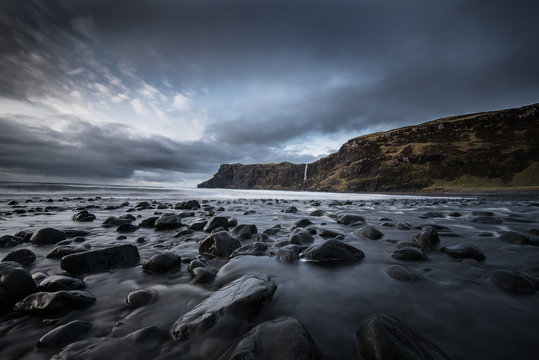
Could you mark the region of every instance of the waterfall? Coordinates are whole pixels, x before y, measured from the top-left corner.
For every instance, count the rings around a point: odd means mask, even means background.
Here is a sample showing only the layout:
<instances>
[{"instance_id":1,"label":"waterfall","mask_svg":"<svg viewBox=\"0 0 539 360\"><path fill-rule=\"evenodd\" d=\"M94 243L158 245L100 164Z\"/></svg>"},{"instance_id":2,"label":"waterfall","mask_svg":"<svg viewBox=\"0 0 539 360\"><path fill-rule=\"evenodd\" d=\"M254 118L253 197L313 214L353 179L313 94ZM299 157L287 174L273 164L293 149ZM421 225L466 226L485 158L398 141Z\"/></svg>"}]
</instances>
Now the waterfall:
<instances>
[{"instance_id":1,"label":"waterfall","mask_svg":"<svg viewBox=\"0 0 539 360\"><path fill-rule=\"evenodd\" d=\"M307 163L305 166L304 176L304 180L302 181L306 181L307 177L307 173L308 165Z\"/></svg>"}]
</instances>

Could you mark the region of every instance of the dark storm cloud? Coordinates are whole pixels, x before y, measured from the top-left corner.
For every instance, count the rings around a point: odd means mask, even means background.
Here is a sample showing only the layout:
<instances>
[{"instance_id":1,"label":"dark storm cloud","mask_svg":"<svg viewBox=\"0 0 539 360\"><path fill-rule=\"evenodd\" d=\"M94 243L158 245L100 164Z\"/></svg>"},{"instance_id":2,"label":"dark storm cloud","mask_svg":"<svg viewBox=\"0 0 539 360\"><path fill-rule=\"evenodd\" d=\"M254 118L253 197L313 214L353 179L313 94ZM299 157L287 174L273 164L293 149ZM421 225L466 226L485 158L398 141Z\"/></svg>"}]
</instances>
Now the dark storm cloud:
<instances>
[{"instance_id":1,"label":"dark storm cloud","mask_svg":"<svg viewBox=\"0 0 539 360\"><path fill-rule=\"evenodd\" d=\"M280 151L283 145L303 140L307 136L345 133L355 134L376 126L388 129L421 122L444 116L524 105L539 101L539 29L536 18L539 8L538 1L462 0L439 2L414 0L410 1L289 1L107 1L32 1L8 0L0 4L0 97L24 99L54 94L72 81L98 81L115 75L130 87L126 74L131 72L156 87L165 80L179 89L207 89L209 100L204 105L210 121L206 126L204 141L185 143L157 137L122 137L122 129L112 126L105 128L76 120L72 129L56 132L44 126L28 129L12 118L3 120L3 127L18 134L3 138L3 150L18 149L2 154L2 167L17 166L62 173L79 172L107 177L129 176L136 169L194 172L212 171L221 162L308 161L312 159ZM283 85L277 97L272 99L263 87L278 83ZM240 98L229 113L223 110L227 98ZM247 95L267 101L259 106L250 104ZM252 83L263 84L252 91ZM83 137L82 145L73 145Z\"/></svg>"}]
</instances>

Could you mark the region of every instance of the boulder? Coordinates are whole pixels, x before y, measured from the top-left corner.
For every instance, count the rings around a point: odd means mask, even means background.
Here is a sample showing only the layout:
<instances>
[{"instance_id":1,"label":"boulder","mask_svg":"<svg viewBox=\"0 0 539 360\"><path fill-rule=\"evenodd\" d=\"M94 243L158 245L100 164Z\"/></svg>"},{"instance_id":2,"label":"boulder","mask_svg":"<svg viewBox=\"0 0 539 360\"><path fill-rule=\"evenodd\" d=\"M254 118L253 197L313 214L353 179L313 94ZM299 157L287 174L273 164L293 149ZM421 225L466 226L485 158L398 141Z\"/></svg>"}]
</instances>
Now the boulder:
<instances>
[{"instance_id":1,"label":"boulder","mask_svg":"<svg viewBox=\"0 0 539 360\"><path fill-rule=\"evenodd\" d=\"M200 203L196 200L187 200L189 201L185 201L175 204L174 209L178 209L193 210L200 209L201 207Z\"/></svg>"},{"instance_id":2,"label":"boulder","mask_svg":"<svg viewBox=\"0 0 539 360\"><path fill-rule=\"evenodd\" d=\"M83 210L77 213L78 214L73 215L72 219L75 221L84 222L90 222L96 219L96 217L95 215L90 213L86 210Z\"/></svg>"},{"instance_id":3,"label":"boulder","mask_svg":"<svg viewBox=\"0 0 539 360\"><path fill-rule=\"evenodd\" d=\"M359 215L353 214L342 214L337 217L337 223L347 225L357 225L364 224L365 222L365 218Z\"/></svg>"},{"instance_id":4,"label":"boulder","mask_svg":"<svg viewBox=\"0 0 539 360\"><path fill-rule=\"evenodd\" d=\"M154 217L150 217L142 220L139 224L140 227L148 228L152 228L154 227L156 220L160 217L155 216Z\"/></svg>"},{"instance_id":5,"label":"boulder","mask_svg":"<svg viewBox=\"0 0 539 360\"><path fill-rule=\"evenodd\" d=\"M326 229L322 229L319 234L321 237L326 238L333 238L340 237L344 238L344 234L332 230Z\"/></svg>"},{"instance_id":6,"label":"boulder","mask_svg":"<svg viewBox=\"0 0 539 360\"><path fill-rule=\"evenodd\" d=\"M409 230L413 227L408 223L400 222L398 222L396 226L396 229L399 230Z\"/></svg>"},{"instance_id":7,"label":"boulder","mask_svg":"<svg viewBox=\"0 0 539 360\"><path fill-rule=\"evenodd\" d=\"M34 232L30 239L30 242L40 245L43 244L54 244L62 240L66 239L66 235L65 232L52 228L43 228Z\"/></svg>"},{"instance_id":8,"label":"boulder","mask_svg":"<svg viewBox=\"0 0 539 360\"><path fill-rule=\"evenodd\" d=\"M428 258L423 251L419 248L409 246L407 247L403 247L394 251L391 255L392 258L405 261L424 261L428 259Z\"/></svg>"},{"instance_id":9,"label":"boulder","mask_svg":"<svg viewBox=\"0 0 539 360\"><path fill-rule=\"evenodd\" d=\"M74 274L106 271L110 269L135 266L139 263L140 257L136 246L129 244L125 244L101 249L88 251L64 256L61 260L61 268L66 271Z\"/></svg>"},{"instance_id":10,"label":"boulder","mask_svg":"<svg viewBox=\"0 0 539 360\"><path fill-rule=\"evenodd\" d=\"M0 237L0 248L3 248L12 247L24 242L24 239L20 237L9 235L5 235Z\"/></svg>"},{"instance_id":11,"label":"boulder","mask_svg":"<svg viewBox=\"0 0 539 360\"><path fill-rule=\"evenodd\" d=\"M6 255L2 260L2 262L11 261L18 263L23 266L27 267L30 265L35 261L36 257L35 253L28 249L18 249L20 250L15 250Z\"/></svg>"},{"instance_id":12,"label":"boulder","mask_svg":"<svg viewBox=\"0 0 539 360\"><path fill-rule=\"evenodd\" d=\"M110 227L117 226L125 224L129 224L133 221L135 221L130 218L122 218L112 217L108 217L102 224L101 226L104 227Z\"/></svg>"},{"instance_id":13,"label":"boulder","mask_svg":"<svg viewBox=\"0 0 539 360\"><path fill-rule=\"evenodd\" d=\"M245 240L250 239L252 235L257 233L258 231L256 225L240 224L241 225L236 225L231 231L232 235L237 237L241 240Z\"/></svg>"},{"instance_id":14,"label":"boulder","mask_svg":"<svg viewBox=\"0 0 539 360\"><path fill-rule=\"evenodd\" d=\"M281 317L274 320L265 322L257 326L247 333L225 358L229 360L261 359L274 360L294 360L298 359L307 360L321 360L325 358L303 325L297 319L290 317Z\"/></svg>"},{"instance_id":15,"label":"boulder","mask_svg":"<svg viewBox=\"0 0 539 360\"><path fill-rule=\"evenodd\" d=\"M46 256L48 258L61 258L64 256L71 254L78 253L90 250L90 248L91 248L89 244L83 244L79 245L68 245L58 246L52 249Z\"/></svg>"},{"instance_id":16,"label":"boulder","mask_svg":"<svg viewBox=\"0 0 539 360\"><path fill-rule=\"evenodd\" d=\"M306 230L302 228L297 228L291 233L289 237L289 241L291 244L302 245L309 244L313 242L314 241L314 237Z\"/></svg>"},{"instance_id":17,"label":"boulder","mask_svg":"<svg viewBox=\"0 0 539 360\"><path fill-rule=\"evenodd\" d=\"M162 273L167 272L172 270L176 270L180 267L181 263L181 257L173 252L167 251L167 252L159 254L153 256L149 259L143 264L142 269L147 272L156 273Z\"/></svg>"},{"instance_id":18,"label":"boulder","mask_svg":"<svg viewBox=\"0 0 539 360\"><path fill-rule=\"evenodd\" d=\"M118 232L123 233L127 233L136 231L138 228L139 227L130 223L125 223L127 224L122 224L117 227L116 230Z\"/></svg>"},{"instance_id":19,"label":"boulder","mask_svg":"<svg viewBox=\"0 0 539 360\"><path fill-rule=\"evenodd\" d=\"M182 226L180 219L176 214L168 213L162 215L155 221L154 225L155 229L159 230L174 229L179 227Z\"/></svg>"},{"instance_id":20,"label":"boulder","mask_svg":"<svg viewBox=\"0 0 539 360\"><path fill-rule=\"evenodd\" d=\"M422 249L427 249L440 242L439 236L436 229L432 226L423 226L420 233L412 238L412 240L420 245Z\"/></svg>"},{"instance_id":21,"label":"boulder","mask_svg":"<svg viewBox=\"0 0 539 360\"><path fill-rule=\"evenodd\" d=\"M82 336L92 329L93 325L91 322L81 321L77 319L66 324L59 326L45 334L37 343L37 347L42 348L61 348L76 341L81 339Z\"/></svg>"},{"instance_id":22,"label":"boulder","mask_svg":"<svg viewBox=\"0 0 539 360\"><path fill-rule=\"evenodd\" d=\"M507 291L520 294L535 294L536 290L534 282L529 278L519 273L502 270L494 270L487 275L487 278L491 283L500 288Z\"/></svg>"},{"instance_id":23,"label":"boulder","mask_svg":"<svg viewBox=\"0 0 539 360\"><path fill-rule=\"evenodd\" d=\"M286 213L297 213L298 211L297 207L293 206L291 206L284 209L285 214Z\"/></svg>"},{"instance_id":24,"label":"boulder","mask_svg":"<svg viewBox=\"0 0 539 360\"><path fill-rule=\"evenodd\" d=\"M234 251L230 256L231 258L233 257L245 255L260 256L268 255L267 246L265 243L261 242L254 242L249 244L242 246Z\"/></svg>"},{"instance_id":25,"label":"boulder","mask_svg":"<svg viewBox=\"0 0 539 360\"><path fill-rule=\"evenodd\" d=\"M474 259L478 261L485 261L485 256L482 251L472 244L466 243L457 244L441 248L440 251L454 258L465 258Z\"/></svg>"},{"instance_id":26,"label":"boulder","mask_svg":"<svg viewBox=\"0 0 539 360\"><path fill-rule=\"evenodd\" d=\"M372 240L377 240L383 237L383 233L371 226L365 226L358 230L354 231L355 236L359 236Z\"/></svg>"},{"instance_id":27,"label":"boulder","mask_svg":"<svg viewBox=\"0 0 539 360\"><path fill-rule=\"evenodd\" d=\"M41 280L38 286L40 291L49 292L54 292L64 290L78 290L82 289L86 286L83 281L79 279L71 277L59 275L53 275L45 278L46 279Z\"/></svg>"},{"instance_id":28,"label":"boulder","mask_svg":"<svg viewBox=\"0 0 539 360\"><path fill-rule=\"evenodd\" d=\"M364 254L360 249L337 240L328 240L323 243L318 245L314 245L310 247L303 253L302 257L309 261L319 263L328 263L355 262L361 260L366 256Z\"/></svg>"},{"instance_id":29,"label":"boulder","mask_svg":"<svg viewBox=\"0 0 539 360\"><path fill-rule=\"evenodd\" d=\"M150 291L145 289L141 289L132 292L128 294L125 301L128 306L133 309L149 304L152 300L154 294Z\"/></svg>"},{"instance_id":30,"label":"boulder","mask_svg":"<svg viewBox=\"0 0 539 360\"><path fill-rule=\"evenodd\" d=\"M313 216L317 216L315 217L323 216L325 214L323 210L319 209L313 211L308 215Z\"/></svg>"},{"instance_id":31,"label":"boulder","mask_svg":"<svg viewBox=\"0 0 539 360\"><path fill-rule=\"evenodd\" d=\"M378 313L369 316L361 322L356 332L356 346L357 352L361 354L365 360L399 359L400 360L416 360L420 359L427 360L449 359L447 355L437 346L416 332L411 329L401 321L389 315Z\"/></svg>"},{"instance_id":32,"label":"boulder","mask_svg":"<svg viewBox=\"0 0 539 360\"><path fill-rule=\"evenodd\" d=\"M226 217L220 216L216 216L211 218L210 219L204 227L203 229L204 231L209 233L218 228L221 227L225 229L228 229L228 218Z\"/></svg>"},{"instance_id":33,"label":"boulder","mask_svg":"<svg viewBox=\"0 0 539 360\"><path fill-rule=\"evenodd\" d=\"M299 254L301 253L301 249L296 245L287 245L278 249L276 253L276 258L281 261L287 263L292 263L299 259Z\"/></svg>"},{"instance_id":34,"label":"boulder","mask_svg":"<svg viewBox=\"0 0 539 360\"><path fill-rule=\"evenodd\" d=\"M180 340L187 340L208 330L227 314L234 314L238 316L253 314L261 310L272 298L277 286L271 281L267 275L259 274L247 274L224 286L212 294L193 309L185 314L174 323L172 330L172 334L175 339Z\"/></svg>"},{"instance_id":35,"label":"boulder","mask_svg":"<svg viewBox=\"0 0 539 360\"><path fill-rule=\"evenodd\" d=\"M193 282L202 284L211 282L215 279L216 275L214 272L203 267L197 267L192 270L192 273L194 277L194 278Z\"/></svg>"},{"instance_id":36,"label":"boulder","mask_svg":"<svg viewBox=\"0 0 539 360\"><path fill-rule=\"evenodd\" d=\"M14 304L20 300L33 293L38 291L36 284L29 272L24 267L18 263L10 261L0 262L0 313L1 313L11 310Z\"/></svg>"},{"instance_id":37,"label":"boulder","mask_svg":"<svg viewBox=\"0 0 539 360\"><path fill-rule=\"evenodd\" d=\"M530 243L530 239L522 234L518 232L513 231L510 231L503 233L499 238L501 241L509 243L522 245Z\"/></svg>"},{"instance_id":38,"label":"boulder","mask_svg":"<svg viewBox=\"0 0 539 360\"><path fill-rule=\"evenodd\" d=\"M294 224L294 226L300 228L298 227L304 228L313 224L310 220L306 218L304 218L297 220Z\"/></svg>"},{"instance_id":39,"label":"boulder","mask_svg":"<svg viewBox=\"0 0 539 360\"><path fill-rule=\"evenodd\" d=\"M199 249L199 253L201 254L220 257L229 257L233 251L242 246L241 245L240 241L233 237L226 231L221 231L212 234L205 238L200 244Z\"/></svg>"},{"instance_id":40,"label":"boulder","mask_svg":"<svg viewBox=\"0 0 539 360\"><path fill-rule=\"evenodd\" d=\"M16 303L14 307L15 311L20 313L47 316L56 316L64 314L69 311L84 308L96 301L95 297L90 292L78 290L66 291L65 290L50 293L48 292L39 292L29 295L22 300Z\"/></svg>"}]
</instances>

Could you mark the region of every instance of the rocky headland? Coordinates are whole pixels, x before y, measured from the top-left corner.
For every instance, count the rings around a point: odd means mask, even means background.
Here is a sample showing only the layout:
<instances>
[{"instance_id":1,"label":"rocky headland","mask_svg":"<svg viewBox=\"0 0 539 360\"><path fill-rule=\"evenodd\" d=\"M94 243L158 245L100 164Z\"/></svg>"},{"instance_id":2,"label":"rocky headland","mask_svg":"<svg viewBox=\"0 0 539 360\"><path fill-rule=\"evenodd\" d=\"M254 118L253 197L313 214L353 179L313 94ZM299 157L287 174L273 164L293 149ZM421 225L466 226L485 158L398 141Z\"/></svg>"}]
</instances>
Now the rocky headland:
<instances>
[{"instance_id":1,"label":"rocky headland","mask_svg":"<svg viewBox=\"0 0 539 360\"><path fill-rule=\"evenodd\" d=\"M348 192L421 192L504 190L539 190L539 103L519 108L487 112L444 118L417 125L358 137L350 140L341 147L339 151L309 164L294 164L287 162L276 164L223 164L212 178L198 185L199 188L261 189Z\"/></svg>"}]
</instances>

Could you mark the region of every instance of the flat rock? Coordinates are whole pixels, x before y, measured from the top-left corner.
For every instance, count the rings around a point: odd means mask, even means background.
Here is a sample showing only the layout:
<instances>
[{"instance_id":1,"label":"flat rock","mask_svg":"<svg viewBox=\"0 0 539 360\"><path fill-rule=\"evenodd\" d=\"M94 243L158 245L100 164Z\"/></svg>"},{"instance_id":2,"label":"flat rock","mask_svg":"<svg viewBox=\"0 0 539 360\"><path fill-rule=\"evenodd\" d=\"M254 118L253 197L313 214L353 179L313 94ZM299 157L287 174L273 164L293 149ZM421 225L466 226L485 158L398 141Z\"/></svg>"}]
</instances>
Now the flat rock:
<instances>
[{"instance_id":1,"label":"flat rock","mask_svg":"<svg viewBox=\"0 0 539 360\"><path fill-rule=\"evenodd\" d=\"M289 242L292 244L302 245L311 243L314 241L314 237L312 236L308 230L301 228L297 228L290 234L289 238Z\"/></svg>"},{"instance_id":2,"label":"flat rock","mask_svg":"<svg viewBox=\"0 0 539 360\"><path fill-rule=\"evenodd\" d=\"M83 244L79 245L68 245L58 246L52 249L46 256L48 258L61 258L66 255L78 253L87 251L91 248L89 244Z\"/></svg>"},{"instance_id":3,"label":"flat rock","mask_svg":"<svg viewBox=\"0 0 539 360\"><path fill-rule=\"evenodd\" d=\"M84 273L88 273L104 271L115 268L129 267L137 265L139 263L140 257L136 246L129 244L125 244L101 249L88 251L64 256L61 260L61 268L66 271L75 274Z\"/></svg>"},{"instance_id":4,"label":"flat rock","mask_svg":"<svg viewBox=\"0 0 539 360\"><path fill-rule=\"evenodd\" d=\"M0 248L3 248L12 247L24 242L24 239L20 237L11 235L5 235L0 237Z\"/></svg>"},{"instance_id":5,"label":"flat rock","mask_svg":"<svg viewBox=\"0 0 539 360\"><path fill-rule=\"evenodd\" d=\"M255 242L242 246L234 251L230 256L231 257L241 256L244 255L259 256L263 256L268 254L267 248L267 244L266 244L262 242Z\"/></svg>"},{"instance_id":6,"label":"flat rock","mask_svg":"<svg viewBox=\"0 0 539 360\"><path fill-rule=\"evenodd\" d=\"M86 286L82 280L76 278L60 275L53 275L45 278L41 280L38 286L41 291L48 292L52 292L64 290L79 290L84 288Z\"/></svg>"},{"instance_id":7,"label":"flat rock","mask_svg":"<svg viewBox=\"0 0 539 360\"><path fill-rule=\"evenodd\" d=\"M6 255L2 260L2 262L11 261L18 263L23 266L27 267L33 263L35 262L36 257L35 253L28 249L18 249L20 250L15 250Z\"/></svg>"},{"instance_id":8,"label":"flat rock","mask_svg":"<svg viewBox=\"0 0 539 360\"><path fill-rule=\"evenodd\" d=\"M500 288L514 293L525 294L535 294L536 290L534 282L527 277L521 274L514 272L502 270L494 270L487 275L487 278L491 283Z\"/></svg>"},{"instance_id":9,"label":"flat rock","mask_svg":"<svg viewBox=\"0 0 539 360\"><path fill-rule=\"evenodd\" d=\"M10 261L0 262L0 313L11 310L14 304L20 300L33 293L38 291L37 287L34 280L28 271L19 263Z\"/></svg>"},{"instance_id":10,"label":"flat rock","mask_svg":"<svg viewBox=\"0 0 539 360\"><path fill-rule=\"evenodd\" d=\"M224 359L233 360L254 360L258 359L275 360L323 360L325 358L303 325L297 319L290 317L281 317L274 320L265 322L257 326L247 333L234 348Z\"/></svg>"},{"instance_id":11,"label":"flat rock","mask_svg":"<svg viewBox=\"0 0 539 360\"><path fill-rule=\"evenodd\" d=\"M383 237L383 233L381 232L377 229L371 226L365 226L358 230L354 231L354 234L371 240L377 240Z\"/></svg>"},{"instance_id":12,"label":"flat rock","mask_svg":"<svg viewBox=\"0 0 539 360\"><path fill-rule=\"evenodd\" d=\"M271 300L276 289L277 285L271 281L267 275L259 274L247 274L224 286L212 294L193 309L185 314L177 320L172 329L172 334L175 339L180 340L187 340L206 331L212 327L226 314L234 314L239 316L253 314L261 310Z\"/></svg>"},{"instance_id":13,"label":"flat rock","mask_svg":"<svg viewBox=\"0 0 539 360\"><path fill-rule=\"evenodd\" d=\"M84 222L90 222L96 219L96 217L95 215L90 213L86 210L83 210L73 215L72 219L75 221Z\"/></svg>"},{"instance_id":14,"label":"flat rock","mask_svg":"<svg viewBox=\"0 0 539 360\"><path fill-rule=\"evenodd\" d=\"M473 244L465 243L460 243L458 244L440 248L441 252L445 253L454 258L469 258L474 259L478 261L485 261L485 256L482 251Z\"/></svg>"},{"instance_id":15,"label":"flat rock","mask_svg":"<svg viewBox=\"0 0 539 360\"><path fill-rule=\"evenodd\" d=\"M359 215L353 214L342 214L337 217L337 223L347 225L357 225L364 224L365 222L365 218Z\"/></svg>"},{"instance_id":16,"label":"flat rock","mask_svg":"<svg viewBox=\"0 0 539 360\"><path fill-rule=\"evenodd\" d=\"M93 325L91 322L81 321L77 319L66 324L59 326L45 334L37 343L37 347L44 348L61 348L76 341L81 339L88 331L92 329Z\"/></svg>"},{"instance_id":17,"label":"flat rock","mask_svg":"<svg viewBox=\"0 0 539 360\"><path fill-rule=\"evenodd\" d=\"M233 251L242 246L241 245L240 241L233 237L226 231L221 231L212 234L205 238L200 244L199 249L199 253L202 254L220 257L229 257Z\"/></svg>"},{"instance_id":18,"label":"flat rock","mask_svg":"<svg viewBox=\"0 0 539 360\"><path fill-rule=\"evenodd\" d=\"M14 310L20 313L29 314L48 316L60 315L72 310L80 309L91 305L96 299L90 292L78 290L64 291L50 292L39 292L29 295L14 305Z\"/></svg>"},{"instance_id":19,"label":"flat rock","mask_svg":"<svg viewBox=\"0 0 539 360\"><path fill-rule=\"evenodd\" d=\"M361 322L356 332L356 346L357 352L363 356L365 360L399 359L400 360L428 360L449 359L447 355L437 346L416 332L411 329L401 321L389 315L378 313L369 316Z\"/></svg>"},{"instance_id":20,"label":"flat rock","mask_svg":"<svg viewBox=\"0 0 539 360\"><path fill-rule=\"evenodd\" d=\"M404 247L394 251L391 255L392 258L405 261L424 261L428 259L428 258L425 254L420 248L412 247Z\"/></svg>"},{"instance_id":21,"label":"flat rock","mask_svg":"<svg viewBox=\"0 0 539 360\"><path fill-rule=\"evenodd\" d=\"M66 239L66 233L62 231L52 228L43 228L34 232L30 239L30 242L40 245L43 244L54 244L62 240Z\"/></svg>"},{"instance_id":22,"label":"flat rock","mask_svg":"<svg viewBox=\"0 0 539 360\"><path fill-rule=\"evenodd\" d=\"M204 231L209 233L216 229L220 227L223 227L224 229L228 229L228 218L223 216L217 216L210 218L210 219L204 227L203 229Z\"/></svg>"},{"instance_id":23,"label":"flat rock","mask_svg":"<svg viewBox=\"0 0 539 360\"><path fill-rule=\"evenodd\" d=\"M489 216L480 216L473 218L471 221L475 223L481 224L494 225L498 224L502 224L502 220L495 217Z\"/></svg>"},{"instance_id":24,"label":"flat rock","mask_svg":"<svg viewBox=\"0 0 539 360\"><path fill-rule=\"evenodd\" d=\"M323 243L318 245L314 245L310 247L303 253L302 257L308 261L320 263L343 263L359 261L365 257L364 253L360 249L337 240L328 240Z\"/></svg>"},{"instance_id":25,"label":"flat rock","mask_svg":"<svg viewBox=\"0 0 539 360\"><path fill-rule=\"evenodd\" d=\"M151 302L153 298L153 293L150 291L145 289L141 289L132 292L128 294L125 301L128 306L133 309L149 304Z\"/></svg>"},{"instance_id":26,"label":"flat rock","mask_svg":"<svg viewBox=\"0 0 539 360\"><path fill-rule=\"evenodd\" d=\"M174 229L179 227L183 225L182 224L180 218L175 214L171 213L167 213L162 215L155 221L154 225L155 229L159 230Z\"/></svg>"},{"instance_id":27,"label":"flat rock","mask_svg":"<svg viewBox=\"0 0 539 360\"><path fill-rule=\"evenodd\" d=\"M162 273L167 272L172 270L176 270L180 267L181 263L181 257L173 252L167 251L167 252L159 254L153 256L149 259L143 264L142 269L147 272L156 273Z\"/></svg>"},{"instance_id":28,"label":"flat rock","mask_svg":"<svg viewBox=\"0 0 539 360\"><path fill-rule=\"evenodd\" d=\"M101 226L104 227L109 227L118 226L124 224L130 224L133 220L130 218L125 218L109 217L103 222Z\"/></svg>"},{"instance_id":29,"label":"flat rock","mask_svg":"<svg viewBox=\"0 0 539 360\"><path fill-rule=\"evenodd\" d=\"M256 225L252 224L239 224L234 227L231 231L232 235L237 237L242 240L246 240L251 238L254 233L255 235L258 231Z\"/></svg>"},{"instance_id":30,"label":"flat rock","mask_svg":"<svg viewBox=\"0 0 539 360\"><path fill-rule=\"evenodd\" d=\"M389 276L397 280L405 282L414 281L417 277L412 271L405 267L404 266L395 264L396 265L391 265L385 268L384 267L384 272Z\"/></svg>"}]
</instances>

